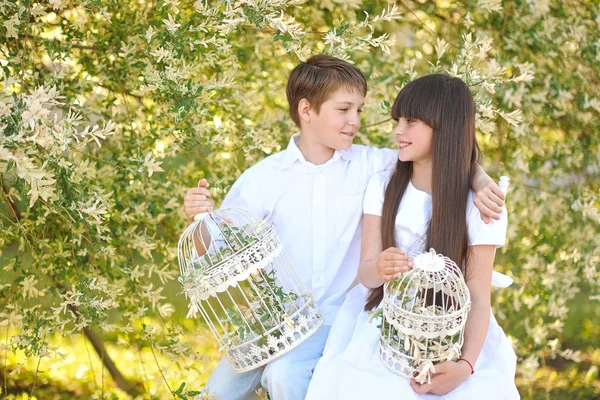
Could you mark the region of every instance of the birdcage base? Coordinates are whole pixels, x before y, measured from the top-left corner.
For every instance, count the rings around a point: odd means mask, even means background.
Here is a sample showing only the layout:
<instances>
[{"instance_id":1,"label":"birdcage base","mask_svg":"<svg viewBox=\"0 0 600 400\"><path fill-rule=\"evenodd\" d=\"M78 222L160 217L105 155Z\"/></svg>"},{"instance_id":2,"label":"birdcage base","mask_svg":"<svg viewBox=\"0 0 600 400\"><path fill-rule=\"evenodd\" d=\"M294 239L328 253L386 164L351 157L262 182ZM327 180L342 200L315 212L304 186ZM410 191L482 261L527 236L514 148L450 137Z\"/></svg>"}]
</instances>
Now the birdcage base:
<instances>
[{"instance_id":1,"label":"birdcage base","mask_svg":"<svg viewBox=\"0 0 600 400\"><path fill-rule=\"evenodd\" d=\"M456 360L460 355L459 346L451 352L453 355L449 357L450 350L442 356L435 356L415 362L415 358L398 349L400 347L397 342L388 343L385 338L380 338L379 345L379 357L386 369L397 375L407 378L413 378L417 375L423 375L423 371L426 367L442 361L451 360Z\"/></svg>"},{"instance_id":2,"label":"birdcage base","mask_svg":"<svg viewBox=\"0 0 600 400\"><path fill-rule=\"evenodd\" d=\"M402 353L380 342L379 347L379 357L386 369L397 375L401 376L408 379L413 376L413 375L416 370L413 366L413 359Z\"/></svg>"},{"instance_id":3,"label":"birdcage base","mask_svg":"<svg viewBox=\"0 0 600 400\"><path fill-rule=\"evenodd\" d=\"M324 322L324 320L317 307L314 301L310 300L294 313L290 317L290 321L248 341L234 347L229 348L226 354L235 372L239 373L249 371L260 367L282 356L302 343L319 329Z\"/></svg>"}]
</instances>

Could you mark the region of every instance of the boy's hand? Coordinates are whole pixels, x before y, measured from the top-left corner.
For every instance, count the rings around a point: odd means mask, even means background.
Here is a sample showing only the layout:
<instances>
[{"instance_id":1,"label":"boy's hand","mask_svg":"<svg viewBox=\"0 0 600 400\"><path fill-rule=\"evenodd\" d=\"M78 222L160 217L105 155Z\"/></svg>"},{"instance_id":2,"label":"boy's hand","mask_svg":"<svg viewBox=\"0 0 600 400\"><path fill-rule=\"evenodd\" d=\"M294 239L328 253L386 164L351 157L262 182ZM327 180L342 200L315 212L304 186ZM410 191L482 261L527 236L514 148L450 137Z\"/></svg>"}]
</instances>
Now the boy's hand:
<instances>
[{"instance_id":1,"label":"boy's hand","mask_svg":"<svg viewBox=\"0 0 600 400\"><path fill-rule=\"evenodd\" d=\"M385 283L397 278L400 274L408 271L413 265L413 259L407 256L405 252L397 248L391 247L381 253L377 262L377 271L380 279Z\"/></svg>"},{"instance_id":2,"label":"boy's hand","mask_svg":"<svg viewBox=\"0 0 600 400\"><path fill-rule=\"evenodd\" d=\"M475 206L479 209L482 219L486 224L490 222L491 219L499 220L502 209L501 208L504 204L505 195L500 189L495 182L486 175L487 179L483 179L475 185L476 193L474 200Z\"/></svg>"},{"instance_id":3,"label":"boy's hand","mask_svg":"<svg viewBox=\"0 0 600 400\"><path fill-rule=\"evenodd\" d=\"M435 373L431 379L430 383L419 384L413 379L410 380L410 384L413 390L419 394L431 394L440 396L448 393L457 387L471 375L471 370L469 365L463 362L447 361L435 365Z\"/></svg>"},{"instance_id":4,"label":"boy's hand","mask_svg":"<svg viewBox=\"0 0 600 400\"><path fill-rule=\"evenodd\" d=\"M188 189L184 198L184 211L190 224L193 220L195 215L212 211L215 203L211 200L212 194L207 188L208 184L207 180L203 178L199 183L199 187L196 187Z\"/></svg>"}]
</instances>

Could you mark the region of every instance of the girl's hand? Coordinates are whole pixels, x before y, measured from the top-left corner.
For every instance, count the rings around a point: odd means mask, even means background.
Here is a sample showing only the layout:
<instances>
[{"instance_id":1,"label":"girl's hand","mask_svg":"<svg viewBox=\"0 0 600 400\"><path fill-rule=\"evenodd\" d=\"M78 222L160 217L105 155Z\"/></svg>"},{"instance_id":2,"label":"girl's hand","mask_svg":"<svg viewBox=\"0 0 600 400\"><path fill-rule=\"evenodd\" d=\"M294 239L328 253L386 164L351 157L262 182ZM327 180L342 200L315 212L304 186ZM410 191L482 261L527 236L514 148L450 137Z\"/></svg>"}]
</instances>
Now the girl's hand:
<instances>
[{"instance_id":1,"label":"girl's hand","mask_svg":"<svg viewBox=\"0 0 600 400\"><path fill-rule=\"evenodd\" d=\"M400 274L408 271L413 265L413 259L407 256L405 252L397 248L391 247L381 252L378 258L377 267L378 276L384 283L397 278Z\"/></svg>"},{"instance_id":2,"label":"girl's hand","mask_svg":"<svg viewBox=\"0 0 600 400\"><path fill-rule=\"evenodd\" d=\"M193 222L194 216L198 214L213 211L214 202L211 200L212 194L207 188L209 182L205 179L201 179L199 183L199 187L189 188L184 197L184 210L189 223Z\"/></svg>"},{"instance_id":3,"label":"girl's hand","mask_svg":"<svg viewBox=\"0 0 600 400\"><path fill-rule=\"evenodd\" d=\"M413 379L411 379L410 384L413 390L418 394L425 394L444 395L452 391L468 378L471 374L471 368L466 362L454 361L447 361L435 365L435 373L431 379L430 383L419 384Z\"/></svg>"}]
</instances>

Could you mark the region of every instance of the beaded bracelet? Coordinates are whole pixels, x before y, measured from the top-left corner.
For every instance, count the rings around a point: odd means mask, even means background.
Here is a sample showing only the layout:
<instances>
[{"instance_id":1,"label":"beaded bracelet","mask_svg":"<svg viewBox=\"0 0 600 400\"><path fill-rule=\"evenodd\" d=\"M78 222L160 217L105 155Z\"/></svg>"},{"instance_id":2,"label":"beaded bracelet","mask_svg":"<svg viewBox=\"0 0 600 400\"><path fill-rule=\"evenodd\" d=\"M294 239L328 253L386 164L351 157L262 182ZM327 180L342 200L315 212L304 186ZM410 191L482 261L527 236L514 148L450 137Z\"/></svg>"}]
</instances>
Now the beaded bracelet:
<instances>
[{"instance_id":1,"label":"beaded bracelet","mask_svg":"<svg viewBox=\"0 0 600 400\"><path fill-rule=\"evenodd\" d=\"M471 370L471 374L475 373L474 372L473 366L472 365L469 361L464 358L463 359L462 357L457 359L457 362L462 360L463 361L464 361L470 366Z\"/></svg>"}]
</instances>

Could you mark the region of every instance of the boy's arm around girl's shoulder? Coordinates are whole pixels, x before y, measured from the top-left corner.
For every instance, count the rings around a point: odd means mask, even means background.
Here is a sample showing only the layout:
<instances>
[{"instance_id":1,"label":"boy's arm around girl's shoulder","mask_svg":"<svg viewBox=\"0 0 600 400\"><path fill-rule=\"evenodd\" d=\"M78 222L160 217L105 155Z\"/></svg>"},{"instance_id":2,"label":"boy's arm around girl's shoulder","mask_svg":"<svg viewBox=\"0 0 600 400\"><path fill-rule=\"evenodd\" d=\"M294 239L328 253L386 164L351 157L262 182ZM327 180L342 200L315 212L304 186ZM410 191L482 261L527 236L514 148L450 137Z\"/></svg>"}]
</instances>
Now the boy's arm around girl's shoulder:
<instances>
[{"instance_id":1,"label":"boy's arm around girl's shoulder","mask_svg":"<svg viewBox=\"0 0 600 400\"><path fill-rule=\"evenodd\" d=\"M501 217L501 207L503 206L505 197L499 187L483 169L481 166L477 166L476 172L471 185L476 195L473 202L481 213L481 219L487 224L492 220L499 220ZM398 160L398 154L397 150L386 148L380 148L368 147L369 165L371 169L371 174L375 174L379 172L388 170L393 171Z\"/></svg>"},{"instance_id":2,"label":"boy's arm around girl's shoulder","mask_svg":"<svg viewBox=\"0 0 600 400\"><path fill-rule=\"evenodd\" d=\"M369 166L371 170L371 174L375 174L384 171L389 170L393 170L398 160L398 153L397 149L386 148L368 147L364 146L364 150L369 162Z\"/></svg>"}]
</instances>

